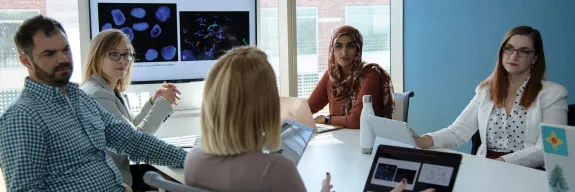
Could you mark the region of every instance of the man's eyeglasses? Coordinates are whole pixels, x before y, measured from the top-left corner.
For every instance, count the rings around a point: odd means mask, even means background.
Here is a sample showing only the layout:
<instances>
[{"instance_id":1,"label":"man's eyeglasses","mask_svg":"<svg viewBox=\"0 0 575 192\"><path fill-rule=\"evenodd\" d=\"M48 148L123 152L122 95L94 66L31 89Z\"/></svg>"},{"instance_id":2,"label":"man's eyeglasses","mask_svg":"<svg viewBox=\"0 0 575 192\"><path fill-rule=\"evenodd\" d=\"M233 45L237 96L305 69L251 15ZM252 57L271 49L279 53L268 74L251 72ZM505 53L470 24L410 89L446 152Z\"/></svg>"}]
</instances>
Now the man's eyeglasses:
<instances>
[{"instance_id":1,"label":"man's eyeglasses","mask_svg":"<svg viewBox=\"0 0 575 192\"><path fill-rule=\"evenodd\" d=\"M526 48L516 49L510 46L507 46L503 47L503 53L508 55L512 55L516 50L519 57L525 58L527 57L532 53L536 51L533 51Z\"/></svg>"},{"instance_id":2,"label":"man's eyeglasses","mask_svg":"<svg viewBox=\"0 0 575 192\"><path fill-rule=\"evenodd\" d=\"M118 52L110 52L112 53L108 53L109 58L114 61L119 61L122 56L123 56L125 61L130 61L134 59L134 54L132 53L126 53L122 54Z\"/></svg>"}]
</instances>

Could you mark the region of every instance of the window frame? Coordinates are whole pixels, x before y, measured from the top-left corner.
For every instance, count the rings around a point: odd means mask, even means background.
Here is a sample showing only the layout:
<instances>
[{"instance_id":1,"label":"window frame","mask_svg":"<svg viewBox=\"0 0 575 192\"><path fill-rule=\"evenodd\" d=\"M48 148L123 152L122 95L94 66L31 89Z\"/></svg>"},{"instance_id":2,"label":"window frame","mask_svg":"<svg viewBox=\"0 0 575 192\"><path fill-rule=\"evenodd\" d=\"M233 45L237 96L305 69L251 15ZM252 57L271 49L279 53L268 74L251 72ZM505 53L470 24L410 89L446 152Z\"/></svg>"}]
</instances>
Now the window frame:
<instances>
[{"instance_id":1,"label":"window frame","mask_svg":"<svg viewBox=\"0 0 575 192\"><path fill-rule=\"evenodd\" d=\"M395 92L403 92L404 88L403 69L403 21L403 0L390 0L389 8L390 12L390 63L391 76ZM280 61L280 68L279 75L285 77L280 79L281 87L280 92L282 96L297 97L298 95L298 85L297 59L291 59L292 57L297 58L297 50L294 54L293 51L298 47L289 47L294 45L292 44L286 44L287 48L282 50L280 48L280 58L288 58L288 60L284 62ZM281 29L286 29L286 31L279 31L281 39L281 34L296 35L296 30L290 29L291 24L290 15L293 19L297 13L287 13L287 19L281 19L278 21ZM296 10L296 1L287 1L287 2L278 3L278 9L280 13L283 11ZM318 26L316 24L316 31ZM259 6L258 9L262 9Z\"/></svg>"}]
</instances>

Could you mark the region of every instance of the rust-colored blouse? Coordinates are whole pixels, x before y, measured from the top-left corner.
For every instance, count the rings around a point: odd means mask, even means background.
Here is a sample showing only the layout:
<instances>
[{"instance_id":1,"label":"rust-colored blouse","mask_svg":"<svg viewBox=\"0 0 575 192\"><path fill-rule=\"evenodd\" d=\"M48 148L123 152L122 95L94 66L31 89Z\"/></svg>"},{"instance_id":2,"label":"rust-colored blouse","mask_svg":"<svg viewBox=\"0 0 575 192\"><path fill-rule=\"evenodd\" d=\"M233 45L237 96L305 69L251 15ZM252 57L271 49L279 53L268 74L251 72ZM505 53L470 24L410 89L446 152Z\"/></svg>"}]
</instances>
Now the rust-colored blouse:
<instances>
[{"instance_id":1,"label":"rust-colored blouse","mask_svg":"<svg viewBox=\"0 0 575 192\"><path fill-rule=\"evenodd\" d=\"M366 73L366 75L359 89L359 93L356 98L356 100L348 114L342 115L341 107L344 103L344 99L336 100L331 93L331 82L329 78L329 74L326 72L308 99L308 101L311 110L314 114L321 110L329 103L329 113L332 115L330 124L342 126L346 128L360 129L360 118L363 107L362 99L364 95L372 95L372 105L376 116L391 118L391 109L389 110L384 110L381 104L383 96L382 81L379 74L374 70L371 71ZM383 106L387 108L392 106ZM382 114L386 111L388 114Z\"/></svg>"}]
</instances>

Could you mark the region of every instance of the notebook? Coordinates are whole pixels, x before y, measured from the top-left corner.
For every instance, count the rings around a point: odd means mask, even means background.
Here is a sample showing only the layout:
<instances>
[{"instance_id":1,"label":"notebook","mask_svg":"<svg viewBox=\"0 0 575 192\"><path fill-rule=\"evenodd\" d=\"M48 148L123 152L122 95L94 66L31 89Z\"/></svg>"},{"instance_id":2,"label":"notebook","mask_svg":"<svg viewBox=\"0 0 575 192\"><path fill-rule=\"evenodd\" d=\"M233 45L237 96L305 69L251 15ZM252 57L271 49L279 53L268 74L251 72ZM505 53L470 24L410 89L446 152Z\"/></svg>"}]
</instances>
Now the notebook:
<instances>
[{"instance_id":1,"label":"notebook","mask_svg":"<svg viewBox=\"0 0 575 192\"><path fill-rule=\"evenodd\" d=\"M557 192L570 191L575 191L575 185L575 140L570 140L575 138L575 127L571 126L540 123L543 146L545 167L547 175L547 183L549 187L549 191Z\"/></svg>"}]
</instances>

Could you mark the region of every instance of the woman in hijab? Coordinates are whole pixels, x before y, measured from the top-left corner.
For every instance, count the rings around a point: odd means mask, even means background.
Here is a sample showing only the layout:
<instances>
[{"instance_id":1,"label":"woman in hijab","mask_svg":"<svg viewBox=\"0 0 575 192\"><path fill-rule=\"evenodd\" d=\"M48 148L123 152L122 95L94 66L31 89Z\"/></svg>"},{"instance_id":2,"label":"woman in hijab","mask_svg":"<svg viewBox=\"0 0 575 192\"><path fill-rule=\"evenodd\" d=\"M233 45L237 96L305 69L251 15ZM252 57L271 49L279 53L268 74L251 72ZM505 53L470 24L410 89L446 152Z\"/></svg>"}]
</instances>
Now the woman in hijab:
<instances>
[{"instance_id":1,"label":"woman in hijab","mask_svg":"<svg viewBox=\"0 0 575 192\"><path fill-rule=\"evenodd\" d=\"M308 99L311 111L315 114L329 104L329 115L325 116L321 115L315 118L315 122L321 124L328 124L357 129L360 127L360 117L363 106L362 99L364 95L371 95L374 112L376 116L390 118L394 109L393 87L389 73L375 63L369 63L362 60L363 39L361 34L355 27L344 25L335 30L330 42L328 64L328 69Z\"/></svg>"}]
</instances>

